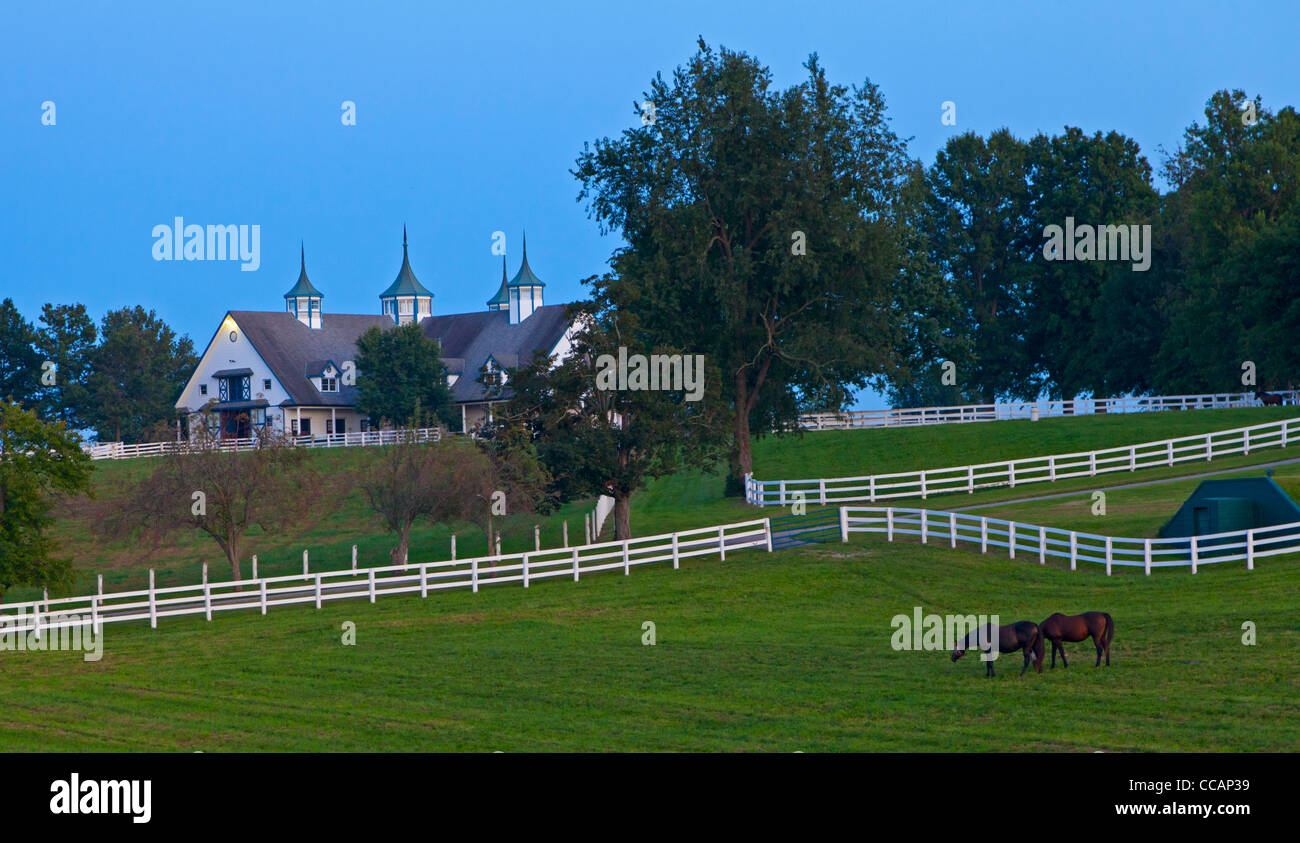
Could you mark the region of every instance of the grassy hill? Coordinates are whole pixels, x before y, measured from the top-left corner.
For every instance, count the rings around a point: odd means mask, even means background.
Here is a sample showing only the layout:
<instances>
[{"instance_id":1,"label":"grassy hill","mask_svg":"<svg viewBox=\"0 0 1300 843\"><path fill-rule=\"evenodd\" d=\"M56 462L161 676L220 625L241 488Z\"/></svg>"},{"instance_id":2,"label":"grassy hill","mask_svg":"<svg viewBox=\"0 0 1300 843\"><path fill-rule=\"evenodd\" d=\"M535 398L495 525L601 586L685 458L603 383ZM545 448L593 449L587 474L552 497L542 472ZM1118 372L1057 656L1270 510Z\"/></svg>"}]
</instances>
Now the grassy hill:
<instances>
[{"instance_id":1,"label":"grassy hill","mask_svg":"<svg viewBox=\"0 0 1300 843\"><path fill-rule=\"evenodd\" d=\"M1288 751L1300 741L1300 709L1293 661L1300 637L1293 596L1300 587L1300 564L1277 560L1250 572L1238 567L1121 578L920 545L856 540L792 551L735 553L726 560L689 560L676 572L664 566L517 588L355 601L218 616L213 623L190 617L106 627L104 659L88 664L76 653L3 653L1 751L578 750L844 751L863 750ZM1004 657L991 680L972 656L953 664L946 652L899 652L890 648L891 618L916 606L927 612L998 613L1004 622L1093 609L1109 611L1117 620L1110 669L1093 669L1089 643L1068 645L1072 667L1018 677L1018 658ZM1258 624L1259 645L1242 646L1240 626L1246 619ZM340 644L342 622L356 623L356 647ZM657 645L640 644L644 621L657 624Z\"/></svg>"},{"instance_id":2,"label":"grassy hill","mask_svg":"<svg viewBox=\"0 0 1300 843\"><path fill-rule=\"evenodd\" d=\"M904 470L1111 446L1261 423L1300 413L1300 408L1285 407L1118 415L900 428L813 432L798 436L760 438L755 441L756 474L761 477L807 477ZM155 569L159 586L197 582L205 560L214 578L228 577L228 566L213 541L197 533L157 548L103 540L94 505L78 499L61 508L57 536L83 575L77 591L92 591L95 575L103 573L108 591L144 587L149 567ZM301 571L301 550L309 549L313 571L349 567L352 544L357 544L360 565L386 565L393 541L357 492L337 511L308 526L301 535L250 535L246 552L259 554L259 571L278 575ZM653 482L633 499L633 530L640 536L757 517L760 513L736 498L724 498L721 475L685 472ZM1111 476L931 498L926 505L939 508L1072 490L1086 492L1103 485L1253 464L1285 458L1293 452L1270 448L1242 457ZM524 514L506 520L503 549L512 552L533 547L533 525L541 525L543 546L560 546L563 521L568 520L571 544L582 540L584 515L595 503L581 500L546 518ZM411 559L447 559L452 532L458 533L458 556L481 555L487 551L482 525L418 526L412 536ZM95 485L101 500L152 471L152 459L96 462ZM374 455L372 449L344 448L312 450L311 463L323 473L350 471ZM1098 529L1097 522L1074 518L1078 501L1030 510L1049 524ZM1172 511L1163 499L1151 517L1134 528L1119 520L1107 521L1109 531L1119 536L1126 528L1153 531ZM34 599L39 594L33 589L13 589L6 600ZM1110 512L1121 516L1125 506L1116 497ZM781 512L767 507L761 515Z\"/></svg>"}]
</instances>

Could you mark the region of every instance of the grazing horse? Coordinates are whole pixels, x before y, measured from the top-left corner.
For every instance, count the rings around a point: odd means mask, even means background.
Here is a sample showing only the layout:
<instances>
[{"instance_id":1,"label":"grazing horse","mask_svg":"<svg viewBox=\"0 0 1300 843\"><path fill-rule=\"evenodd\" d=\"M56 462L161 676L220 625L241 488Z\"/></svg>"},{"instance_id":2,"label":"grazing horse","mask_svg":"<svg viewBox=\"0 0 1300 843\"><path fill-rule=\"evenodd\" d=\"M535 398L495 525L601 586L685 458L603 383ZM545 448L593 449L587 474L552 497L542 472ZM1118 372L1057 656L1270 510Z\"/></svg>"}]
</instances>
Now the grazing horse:
<instances>
[{"instance_id":1,"label":"grazing horse","mask_svg":"<svg viewBox=\"0 0 1300 843\"><path fill-rule=\"evenodd\" d=\"M1283 406L1283 396L1279 394L1274 394L1266 392L1257 392L1257 398L1261 401L1264 406Z\"/></svg>"},{"instance_id":2,"label":"grazing horse","mask_svg":"<svg viewBox=\"0 0 1300 843\"><path fill-rule=\"evenodd\" d=\"M952 654L953 663L962 657L970 646L980 647L979 637L982 631L986 644L991 645L996 640L997 652L1006 653L1022 650L1024 654L1024 663L1020 675L1023 676L1033 658L1036 671L1042 673L1043 649L1043 640L1037 624L1027 621L1019 621L1012 624L999 626L996 631L991 623L973 630L961 641L956 644ZM992 659L986 661L986 676L991 677L995 675Z\"/></svg>"},{"instance_id":3,"label":"grazing horse","mask_svg":"<svg viewBox=\"0 0 1300 843\"><path fill-rule=\"evenodd\" d=\"M1080 642L1091 637L1096 648L1097 656L1096 666L1100 666L1103 650L1108 667L1110 656L1110 645L1114 631L1114 620L1108 613L1091 611L1079 615L1067 616L1060 613L1053 614L1039 625L1041 635L1052 642L1052 669L1055 664L1056 654L1059 649L1064 667L1068 667L1063 642Z\"/></svg>"}]
</instances>

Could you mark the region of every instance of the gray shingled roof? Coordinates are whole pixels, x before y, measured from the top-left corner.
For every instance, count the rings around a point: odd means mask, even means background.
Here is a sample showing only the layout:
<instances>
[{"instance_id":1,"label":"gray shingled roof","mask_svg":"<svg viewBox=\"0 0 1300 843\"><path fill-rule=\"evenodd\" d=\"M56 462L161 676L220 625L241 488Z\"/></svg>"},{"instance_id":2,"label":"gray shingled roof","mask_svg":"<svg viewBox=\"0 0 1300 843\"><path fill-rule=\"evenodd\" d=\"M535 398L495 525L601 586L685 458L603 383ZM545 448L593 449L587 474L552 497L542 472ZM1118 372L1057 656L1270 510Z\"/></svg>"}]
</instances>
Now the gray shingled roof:
<instances>
[{"instance_id":1,"label":"gray shingled roof","mask_svg":"<svg viewBox=\"0 0 1300 843\"><path fill-rule=\"evenodd\" d=\"M383 315L322 314L320 329L311 329L287 312L235 311L229 312L296 404L303 406L353 406L359 396L355 386L341 385L339 393L319 393L308 378L319 374L324 361L332 361L339 366L356 358L356 339L372 325L385 329L395 326L391 318ZM456 402L482 401L485 393L477 379L481 368L491 355L503 367L512 368L531 359L535 350L550 351L560 341L569 325L565 315L566 305L551 305L537 308L529 318L517 325L510 325L508 311L490 311L427 317L420 324L426 336L440 341L445 364L450 372L462 374L451 390Z\"/></svg>"},{"instance_id":2,"label":"gray shingled roof","mask_svg":"<svg viewBox=\"0 0 1300 843\"><path fill-rule=\"evenodd\" d=\"M441 342L443 357L463 360L462 374L452 389L453 399L458 402L483 400L483 386L478 381L479 371L490 355L507 368L530 361L535 350L549 352L560 340L569 326L565 311L567 306L562 304L539 307L520 324L510 325L508 311L488 311L451 315L426 317L420 324L425 335Z\"/></svg>"},{"instance_id":3,"label":"gray shingled roof","mask_svg":"<svg viewBox=\"0 0 1300 843\"><path fill-rule=\"evenodd\" d=\"M356 340L370 326L386 328L394 325L392 318L381 315L321 314L321 329L311 329L287 312L231 311L231 315L298 406L350 406L356 403L358 392L354 385L341 385L339 393L320 393L311 384L307 374L319 374L319 367L311 373L312 364L324 360L335 360L341 367L345 361L356 359Z\"/></svg>"}]
</instances>

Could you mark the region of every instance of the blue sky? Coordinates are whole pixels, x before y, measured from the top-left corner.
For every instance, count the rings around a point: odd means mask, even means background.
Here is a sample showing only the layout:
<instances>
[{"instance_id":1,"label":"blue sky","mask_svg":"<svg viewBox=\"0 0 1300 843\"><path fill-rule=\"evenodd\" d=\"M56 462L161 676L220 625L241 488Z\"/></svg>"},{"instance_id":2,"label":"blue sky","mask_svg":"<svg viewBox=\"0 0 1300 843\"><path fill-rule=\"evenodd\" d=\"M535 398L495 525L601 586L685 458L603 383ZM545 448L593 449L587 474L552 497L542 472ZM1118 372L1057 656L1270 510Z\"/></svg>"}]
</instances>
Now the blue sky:
<instances>
[{"instance_id":1,"label":"blue sky","mask_svg":"<svg viewBox=\"0 0 1300 843\"><path fill-rule=\"evenodd\" d=\"M508 3L441 5L422 3L58 3L10 5L0 17L0 255L0 291L34 321L43 302L84 302L97 320L108 309L142 303L203 345L226 309L278 309L297 275L299 240L305 241L310 278L325 293L325 312L378 313L378 294L397 275L403 222L408 225L414 272L435 294L435 313L480 310L500 279L500 258L491 254L492 232L506 231L511 275L519 264L521 231L528 231L530 261L553 304L582 296L581 278L601 271L615 243L589 219L569 170L584 141L616 134L638 121L634 106L656 71L668 73L694 51L696 36L759 56L782 87L800 79L807 54L817 51L832 80L848 83L868 78L882 87L896 130L926 163L953 132L1009 127L1021 137L1070 125L1128 133L1158 167L1160 144L1171 150L1215 89L1240 86L1272 107L1300 102L1295 3L1113 2L1065 3L723 3ZM236 262L154 262L152 228L178 216L188 223L261 225L261 267L244 273ZM341 125L341 102L356 102L357 126ZM944 100L957 104L957 127L939 122ZM40 123L44 101L55 102L56 126ZM881 406L867 394L858 406Z\"/></svg>"}]
</instances>

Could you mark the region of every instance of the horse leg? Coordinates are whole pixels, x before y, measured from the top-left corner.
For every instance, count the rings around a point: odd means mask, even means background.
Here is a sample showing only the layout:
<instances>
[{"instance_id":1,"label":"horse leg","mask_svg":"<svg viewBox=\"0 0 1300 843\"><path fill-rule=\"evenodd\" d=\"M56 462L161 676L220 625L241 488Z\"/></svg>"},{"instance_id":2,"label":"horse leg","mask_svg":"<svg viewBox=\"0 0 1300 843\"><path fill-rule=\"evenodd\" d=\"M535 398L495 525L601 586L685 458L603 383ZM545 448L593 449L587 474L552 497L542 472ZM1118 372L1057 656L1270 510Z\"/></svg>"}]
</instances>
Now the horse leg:
<instances>
[{"instance_id":1,"label":"horse leg","mask_svg":"<svg viewBox=\"0 0 1300 843\"><path fill-rule=\"evenodd\" d=\"M1099 633L1094 633L1093 636L1094 643L1096 650L1096 660L1095 667L1099 667L1101 663L1102 653L1103 648L1101 642L1103 636Z\"/></svg>"},{"instance_id":2,"label":"horse leg","mask_svg":"<svg viewBox=\"0 0 1300 843\"><path fill-rule=\"evenodd\" d=\"M1023 648L1024 662L1020 675L1022 678L1030 664L1032 653L1032 646L1027 645Z\"/></svg>"},{"instance_id":3,"label":"horse leg","mask_svg":"<svg viewBox=\"0 0 1300 843\"><path fill-rule=\"evenodd\" d=\"M1060 642L1056 639L1050 639L1051 643L1051 669L1054 669L1055 665L1057 650L1058 646L1060 646Z\"/></svg>"},{"instance_id":4,"label":"horse leg","mask_svg":"<svg viewBox=\"0 0 1300 843\"><path fill-rule=\"evenodd\" d=\"M1066 656L1066 652L1064 646L1064 638L1058 644L1060 651L1063 668L1068 668L1068 662Z\"/></svg>"}]
</instances>

